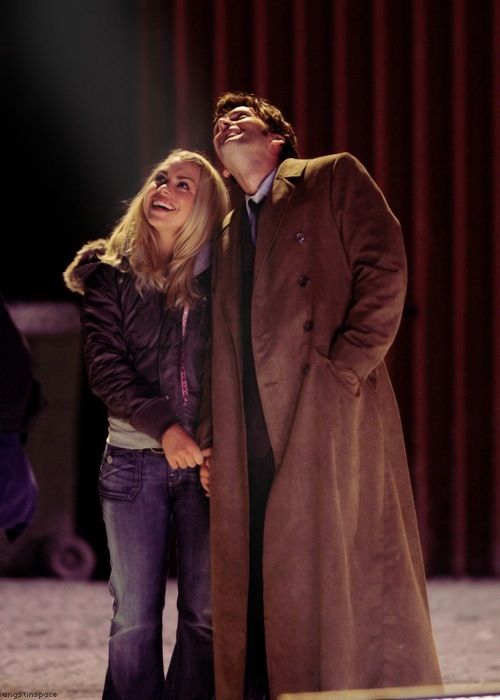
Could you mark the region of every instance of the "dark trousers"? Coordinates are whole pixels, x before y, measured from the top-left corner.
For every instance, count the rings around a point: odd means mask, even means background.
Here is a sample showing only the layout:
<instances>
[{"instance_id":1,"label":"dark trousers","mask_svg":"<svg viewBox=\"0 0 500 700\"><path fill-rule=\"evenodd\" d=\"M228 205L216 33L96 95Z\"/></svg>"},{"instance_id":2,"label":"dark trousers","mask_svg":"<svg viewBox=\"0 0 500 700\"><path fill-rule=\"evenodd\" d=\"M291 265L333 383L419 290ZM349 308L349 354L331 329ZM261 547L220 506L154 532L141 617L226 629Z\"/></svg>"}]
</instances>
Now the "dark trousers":
<instances>
[{"instance_id":1,"label":"dark trousers","mask_svg":"<svg viewBox=\"0 0 500 700\"><path fill-rule=\"evenodd\" d=\"M249 589L247 615L247 649L245 679L245 700L266 700L269 696L265 641L263 593L263 540L266 506L274 474L274 459L260 397L256 375L252 349L251 310L255 249L250 236L249 224L245 208L242 223L242 292L241 301L243 364L243 382L245 417L247 440L249 496Z\"/></svg>"},{"instance_id":2,"label":"dark trousers","mask_svg":"<svg viewBox=\"0 0 500 700\"><path fill-rule=\"evenodd\" d=\"M262 563L264 526L266 505L274 474L274 462L271 450L264 458L250 458L248 462L249 485L250 525L250 568L247 625L247 647L245 685L245 700L262 700L269 697L265 642L263 598L263 586Z\"/></svg>"}]
</instances>

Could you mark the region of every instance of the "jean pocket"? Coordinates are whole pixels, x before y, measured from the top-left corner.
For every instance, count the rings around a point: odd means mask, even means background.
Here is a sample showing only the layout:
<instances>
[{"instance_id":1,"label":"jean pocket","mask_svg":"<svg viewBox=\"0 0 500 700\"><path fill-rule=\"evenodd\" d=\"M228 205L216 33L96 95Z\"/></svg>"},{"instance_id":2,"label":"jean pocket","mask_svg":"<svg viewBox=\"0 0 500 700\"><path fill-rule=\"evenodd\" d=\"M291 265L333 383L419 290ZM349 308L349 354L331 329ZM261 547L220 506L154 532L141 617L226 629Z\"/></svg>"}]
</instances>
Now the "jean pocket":
<instances>
[{"instance_id":1,"label":"jean pocket","mask_svg":"<svg viewBox=\"0 0 500 700\"><path fill-rule=\"evenodd\" d=\"M174 485L178 489L189 491L195 491L200 490L205 493L200 481L200 469L199 465L194 467L179 468L171 471Z\"/></svg>"},{"instance_id":2,"label":"jean pocket","mask_svg":"<svg viewBox=\"0 0 500 700\"><path fill-rule=\"evenodd\" d=\"M126 449L107 445L102 460L99 477L99 493L101 497L119 500L132 501L140 490L142 482L141 476L142 468L142 450Z\"/></svg>"},{"instance_id":3,"label":"jean pocket","mask_svg":"<svg viewBox=\"0 0 500 700\"><path fill-rule=\"evenodd\" d=\"M194 481L199 480L199 466L192 467L178 468L171 471L175 482L177 483Z\"/></svg>"}]
</instances>

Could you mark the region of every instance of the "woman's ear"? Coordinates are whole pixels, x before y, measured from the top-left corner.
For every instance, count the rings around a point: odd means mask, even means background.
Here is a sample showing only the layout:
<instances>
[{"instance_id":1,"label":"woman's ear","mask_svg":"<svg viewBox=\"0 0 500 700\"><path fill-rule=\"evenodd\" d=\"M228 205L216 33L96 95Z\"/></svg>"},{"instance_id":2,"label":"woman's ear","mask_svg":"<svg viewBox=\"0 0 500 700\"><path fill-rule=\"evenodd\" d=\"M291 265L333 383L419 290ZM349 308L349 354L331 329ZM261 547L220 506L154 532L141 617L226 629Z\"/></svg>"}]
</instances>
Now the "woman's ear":
<instances>
[{"instance_id":1,"label":"woman's ear","mask_svg":"<svg viewBox=\"0 0 500 700\"><path fill-rule=\"evenodd\" d=\"M231 177L231 174L225 167L222 171L222 173L223 177L227 179L227 178Z\"/></svg>"}]
</instances>

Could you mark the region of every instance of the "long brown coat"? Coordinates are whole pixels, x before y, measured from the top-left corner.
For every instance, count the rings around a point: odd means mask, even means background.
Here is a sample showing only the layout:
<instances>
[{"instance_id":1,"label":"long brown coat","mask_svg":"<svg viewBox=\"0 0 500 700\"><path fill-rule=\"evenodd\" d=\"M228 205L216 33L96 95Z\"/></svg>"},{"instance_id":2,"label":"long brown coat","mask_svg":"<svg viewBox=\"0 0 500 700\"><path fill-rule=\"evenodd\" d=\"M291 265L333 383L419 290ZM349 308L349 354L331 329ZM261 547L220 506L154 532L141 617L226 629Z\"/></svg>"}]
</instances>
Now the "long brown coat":
<instances>
[{"instance_id":1,"label":"long brown coat","mask_svg":"<svg viewBox=\"0 0 500 700\"><path fill-rule=\"evenodd\" d=\"M362 165L348 153L309 160L286 160L280 167L271 193L261 211L257 239L252 310L252 335L257 377L277 470L267 506L264 541L264 593L266 644L271 695L274 699L279 693L440 683L440 677L429 619L423 565L398 409L383 360L398 330L406 288L406 265L400 227L380 191ZM214 454L211 481L212 579L217 700L241 700L243 696L248 578L248 491L241 381L242 373L240 310L240 211L236 211L217 241L214 266L212 408Z\"/></svg>"}]
</instances>

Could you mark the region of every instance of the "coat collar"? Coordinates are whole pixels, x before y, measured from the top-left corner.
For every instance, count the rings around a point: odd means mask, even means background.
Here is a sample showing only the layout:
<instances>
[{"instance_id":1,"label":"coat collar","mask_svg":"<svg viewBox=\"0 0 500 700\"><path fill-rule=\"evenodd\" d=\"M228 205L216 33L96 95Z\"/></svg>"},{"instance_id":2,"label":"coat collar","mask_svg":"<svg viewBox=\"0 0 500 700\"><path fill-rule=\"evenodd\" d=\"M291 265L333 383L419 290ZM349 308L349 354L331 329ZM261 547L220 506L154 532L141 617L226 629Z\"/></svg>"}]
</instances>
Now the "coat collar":
<instances>
[{"instance_id":1,"label":"coat collar","mask_svg":"<svg viewBox=\"0 0 500 700\"><path fill-rule=\"evenodd\" d=\"M289 158L281 163L277 173L276 178L292 178L301 177L307 163L307 160L301 159L297 159Z\"/></svg>"}]
</instances>

